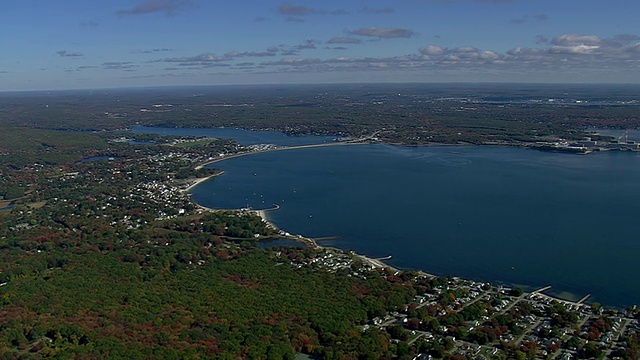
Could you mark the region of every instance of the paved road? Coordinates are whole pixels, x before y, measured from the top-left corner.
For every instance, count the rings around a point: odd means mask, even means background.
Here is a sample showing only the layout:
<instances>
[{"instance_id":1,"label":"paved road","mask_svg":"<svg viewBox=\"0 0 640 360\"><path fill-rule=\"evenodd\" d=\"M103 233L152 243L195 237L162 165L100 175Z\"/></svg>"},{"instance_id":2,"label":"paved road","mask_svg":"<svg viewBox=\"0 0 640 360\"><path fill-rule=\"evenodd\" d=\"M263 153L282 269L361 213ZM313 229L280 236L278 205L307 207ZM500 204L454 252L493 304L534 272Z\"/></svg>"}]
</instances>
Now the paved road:
<instances>
[{"instance_id":1,"label":"paved road","mask_svg":"<svg viewBox=\"0 0 640 360\"><path fill-rule=\"evenodd\" d=\"M492 289L489 289L471 301L465 304L462 308L463 309L473 304L482 299L486 295L493 291Z\"/></svg>"},{"instance_id":2,"label":"paved road","mask_svg":"<svg viewBox=\"0 0 640 360\"><path fill-rule=\"evenodd\" d=\"M535 322L535 323L528 327L527 328L518 339L516 339L515 343L516 345L520 345L520 344L526 335L528 334L541 323L541 320L540 319Z\"/></svg>"},{"instance_id":3,"label":"paved road","mask_svg":"<svg viewBox=\"0 0 640 360\"><path fill-rule=\"evenodd\" d=\"M510 309L514 306L528 295L532 295L539 294L543 291L545 291L551 288L551 285L535 290L530 293L526 293L526 292L521 295L513 302L506 308L500 313L503 314L510 310Z\"/></svg>"}]
</instances>

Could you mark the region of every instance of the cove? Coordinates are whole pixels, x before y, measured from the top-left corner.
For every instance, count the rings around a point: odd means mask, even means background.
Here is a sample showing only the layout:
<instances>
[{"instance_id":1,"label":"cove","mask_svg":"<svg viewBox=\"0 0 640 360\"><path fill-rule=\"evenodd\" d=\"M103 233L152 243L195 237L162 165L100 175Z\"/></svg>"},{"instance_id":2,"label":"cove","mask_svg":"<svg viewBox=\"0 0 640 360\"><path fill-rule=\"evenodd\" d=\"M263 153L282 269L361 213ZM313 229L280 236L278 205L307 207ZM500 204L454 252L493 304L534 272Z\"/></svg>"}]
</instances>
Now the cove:
<instances>
[{"instance_id":1,"label":"cove","mask_svg":"<svg viewBox=\"0 0 640 360\"><path fill-rule=\"evenodd\" d=\"M341 235L339 239L320 243L376 257L394 255L388 264L401 268L420 269L439 275L448 275L533 288L552 284L551 294L575 300L588 293L593 294L591 300L611 306L626 307L637 303L640 298L640 244L637 240L636 219L640 209L640 153L604 152L584 156L504 147L401 147L385 145L344 146L261 153L211 164L225 173L192 189L193 199L204 206L216 208L237 208L249 206L256 209L280 205L280 210L268 213L271 221L288 232L313 237Z\"/></svg>"}]
</instances>

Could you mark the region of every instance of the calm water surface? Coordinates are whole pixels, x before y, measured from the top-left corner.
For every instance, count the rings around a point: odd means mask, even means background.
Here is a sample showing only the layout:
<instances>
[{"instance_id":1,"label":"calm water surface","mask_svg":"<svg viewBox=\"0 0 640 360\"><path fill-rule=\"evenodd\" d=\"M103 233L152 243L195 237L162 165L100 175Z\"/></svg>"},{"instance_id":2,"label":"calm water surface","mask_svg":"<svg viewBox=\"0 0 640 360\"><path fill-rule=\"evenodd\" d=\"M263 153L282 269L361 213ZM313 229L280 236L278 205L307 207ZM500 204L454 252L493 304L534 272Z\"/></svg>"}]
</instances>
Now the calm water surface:
<instances>
[{"instance_id":1,"label":"calm water surface","mask_svg":"<svg viewBox=\"0 0 640 360\"><path fill-rule=\"evenodd\" d=\"M280 210L269 213L271 220L288 232L313 237L343 235L340 239L322 243L377 257L393 254L391 265L403 268L417 268L440 275L453 275L480 280L536 287L551 284L556 295L575 299L591 292L593 300L613 306L628 306L640 301L640 245L636 220L640 210L640 153L605 152L585 156L511 148L479 147L399 147L383 145L363 145L347 147L330 147L257 154L214 164L226 173L193 189L194 200L206 206L224 208L281 206Z\"/></svg>"}]
</instances>

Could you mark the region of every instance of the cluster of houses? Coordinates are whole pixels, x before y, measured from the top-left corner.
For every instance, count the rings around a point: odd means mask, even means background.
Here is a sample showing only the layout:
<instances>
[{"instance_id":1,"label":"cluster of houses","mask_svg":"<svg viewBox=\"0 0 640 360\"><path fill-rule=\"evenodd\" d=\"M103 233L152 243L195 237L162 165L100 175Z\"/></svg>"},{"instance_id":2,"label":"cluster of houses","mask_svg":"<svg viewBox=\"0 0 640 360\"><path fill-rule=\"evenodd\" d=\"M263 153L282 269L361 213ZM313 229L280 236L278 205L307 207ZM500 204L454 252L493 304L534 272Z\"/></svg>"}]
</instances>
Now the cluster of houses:
<instances>
[{"instance_id":1,"label":"cluster of houses","mask_svg":"<svg viewBox=\"0 0 640 360\"><path fill-rule=\"evenodd\" d=\"M630 140L611 140L605 141L593 140L591 137L587 137L579 141L569 141L561 140L550 142L536 142L536 148L544 149L582 153L586 154L595 151L617 150L626 151L640 151L640 143Z\"/></svg>"},{"instance_id":2,"label":"cluster of houses","mask_svg":"<svg viewBox=\"0 0 640 360\"><path fill-rule=\"evenodd\" d=\"M335 272L342 270L350 269L354 261L353 257L341 251L326 248L323 252L316 256L311 258L302 258L304 259L296 258L290 260L290 265L295 268L309 267L326 269L331 272ZM350 275L361 276L357 271ZM283 256L281 252L279 256Z\"/></svg>"}]
</instances>

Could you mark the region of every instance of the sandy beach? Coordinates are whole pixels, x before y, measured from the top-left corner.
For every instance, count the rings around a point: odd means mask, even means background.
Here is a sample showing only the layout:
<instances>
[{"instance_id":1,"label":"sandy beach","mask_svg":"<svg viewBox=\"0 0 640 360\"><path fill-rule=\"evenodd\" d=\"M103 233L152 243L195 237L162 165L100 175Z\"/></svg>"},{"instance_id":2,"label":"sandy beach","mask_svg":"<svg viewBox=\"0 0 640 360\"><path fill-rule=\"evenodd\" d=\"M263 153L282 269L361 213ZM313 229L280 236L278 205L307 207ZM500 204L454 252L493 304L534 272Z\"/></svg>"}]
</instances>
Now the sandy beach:
<instances>
[{"instance_id":1,"label":"sandy beach","mask_svg":"<svg viewBox=\"0 0 640 360\"><path fill-rule=\"evenodd\" d=\"M267 212L272 211L278 210L279 206L276 204L274 204L274 207L269 209L255 210L254 211L256 215L260 217L265 224L270 228L274 230L278 231L279 229L275 224L270 221L267 215Z\"/></svg>"},{"instance_id":2,"label":"sandy beach","mask_svg":"<svg viewBox=\"0 0 640 360\"><path fill-rule=\"evenodd\" d=\"M185 188L180 191L187 193L192 189L203 182L208 180L212 178L223 174L224 172L225 171L221 171L217 173L206 177L201 178L197 178L193 180L189 180L193 182Z\"/></svg>"},{"instance_id":3,"label":"sandy beach","mask_svg":"<svg viewBox=\"0 0 640 360\"><path fill-rule=\"evenodd\" d=\"M360 258L363 262L368 264L376 268L388 268L395 272L399 271L400 270L387 264L380 260L367 257L367 256L354 253L356 256Z\"/></svg>"}]
</instances>

